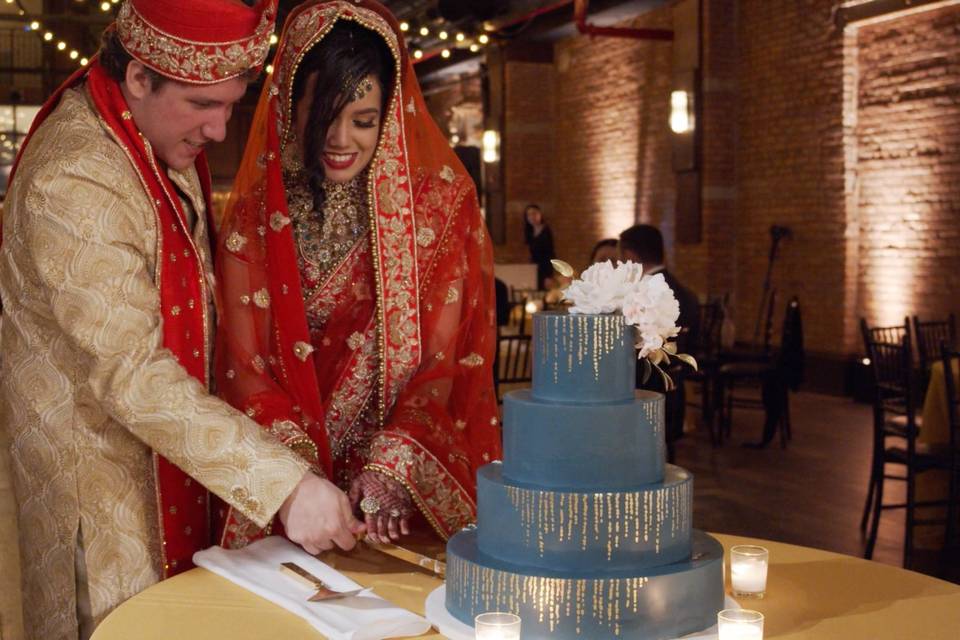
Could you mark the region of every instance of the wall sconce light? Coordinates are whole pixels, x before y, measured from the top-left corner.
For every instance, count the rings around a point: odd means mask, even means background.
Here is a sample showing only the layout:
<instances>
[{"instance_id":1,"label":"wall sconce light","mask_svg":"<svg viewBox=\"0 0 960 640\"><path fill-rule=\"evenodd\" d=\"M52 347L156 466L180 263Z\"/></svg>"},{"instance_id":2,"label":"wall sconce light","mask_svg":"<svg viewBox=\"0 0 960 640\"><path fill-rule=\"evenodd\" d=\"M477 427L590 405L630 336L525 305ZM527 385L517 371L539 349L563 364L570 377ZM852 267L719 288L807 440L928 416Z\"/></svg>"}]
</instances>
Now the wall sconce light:
<instances>
[{"instance_id":1,"label":"wall sconce light","mask_svg":"<svg viewBox=\"0 0 960 640\"><path fill-rule=\"evenodd\" d=\"M687 133L693 130L695 125L694 117L693 96L690 92L682 90L676 90L671 92L671 105L669 121L670 127L673 132L679 134Z\"/></svg>"},{"instance_id":2,"label":"wall sconce light","mask_svg":"<svg viewBox=\"0 0 960 640\"><path fill-rule=\"evenodd\" d=\"M496 163L499 159L499 155L500 137L498 132L494 130L484 130L482 137L482 157L484 162L489 163Z\"/></svg>"}]
</instances>

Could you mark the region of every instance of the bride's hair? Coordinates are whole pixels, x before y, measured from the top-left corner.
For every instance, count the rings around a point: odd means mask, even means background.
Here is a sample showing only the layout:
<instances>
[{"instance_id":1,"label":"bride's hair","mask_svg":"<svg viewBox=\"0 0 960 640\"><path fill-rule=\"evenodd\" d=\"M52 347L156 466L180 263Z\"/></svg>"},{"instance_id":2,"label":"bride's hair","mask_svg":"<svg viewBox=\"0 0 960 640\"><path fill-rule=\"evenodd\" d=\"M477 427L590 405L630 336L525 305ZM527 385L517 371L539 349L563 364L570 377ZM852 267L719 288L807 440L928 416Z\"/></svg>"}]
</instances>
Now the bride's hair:
<instances>
[{"instance_id":1,"label":"bride's hair","mask_svg":"<svg viewBox=\"0 0 960 640\"><path fill-rule=\"evenodd\" d=\"M306 54L298 68L293 87L292 104L296 105L304 94L307 78L315 71L318 75L302 144L304 169L308 176L316 210L321 210L323 202L322 183L325 175L321 158L324 148L328 128L352 97L361 81L371 74L379 79L382 92L381 113L385 110L386 102L392 91L394 71L393 56L380 35L349 20L339 20L329 33Z\"/></svg>"}]
</instances>

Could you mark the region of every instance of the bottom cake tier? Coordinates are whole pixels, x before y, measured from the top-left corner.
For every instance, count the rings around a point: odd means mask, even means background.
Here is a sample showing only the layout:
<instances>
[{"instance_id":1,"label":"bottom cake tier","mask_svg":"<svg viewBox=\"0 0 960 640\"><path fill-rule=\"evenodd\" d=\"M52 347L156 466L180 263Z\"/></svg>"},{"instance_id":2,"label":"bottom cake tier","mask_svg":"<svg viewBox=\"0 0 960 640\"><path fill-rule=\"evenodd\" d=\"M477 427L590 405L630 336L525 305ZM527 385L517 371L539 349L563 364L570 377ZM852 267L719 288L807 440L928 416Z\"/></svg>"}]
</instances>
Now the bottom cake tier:
<instances>
[{"instance_id":1,"label":"bottom cake tier","mask_svg":"<svg viewBox=\"0 0 960 640\"><path fill-rule=\"evenodd\" d=\"M674 638L713 626L724 603L723 580L723 548L715 539L700 531L693 531L691 559L641 571L627 567L597 571L561 572L512 565L482 554L477 549L476 530L468 529L458 533L449 540L447 547L446 608L455 618L472 625L475 616L483 612L499 611L516 613L522 618L522 638L529 640L569 638L655 640Z\"/></svg>"}]
</instances>

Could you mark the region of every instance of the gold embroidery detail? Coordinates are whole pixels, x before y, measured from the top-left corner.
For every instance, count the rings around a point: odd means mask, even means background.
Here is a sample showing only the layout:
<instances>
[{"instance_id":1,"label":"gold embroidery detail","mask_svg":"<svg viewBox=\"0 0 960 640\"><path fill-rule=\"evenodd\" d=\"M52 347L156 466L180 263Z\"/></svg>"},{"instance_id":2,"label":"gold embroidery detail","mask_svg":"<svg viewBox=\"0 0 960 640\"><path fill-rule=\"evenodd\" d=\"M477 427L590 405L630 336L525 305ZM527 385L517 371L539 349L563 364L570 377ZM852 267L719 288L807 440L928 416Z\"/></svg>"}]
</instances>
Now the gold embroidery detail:
<instances>
[{"instance_id":1,"label":"gold embroidery detail","mask_svg":"<svg viewBox=\"0 0 960 640\"><path fill-rule=\"evenodd\" d=\"M314 347L310 344L302 341L297 341L293 348L295 356L301 361L305 362L309 356L314 350Z\"/></svg>"},{"instance_id":2,"label":"gold embroidery detail","mask_svg":"<svg viewBox=\"0 0 960 640\"><path fill-rule=\"evenodd\" d=\"M457 302L459 299L459 291L456 286L451 285L448 289L447 294L445 300L445 304L451 304Z\"/></svg>"},{"instance_id":3,"label":"gold embroidery detail","mask_svg":"<svg viewBox=\"0 0 960 640\"><path fill-rule=\"evenodd\" d=\"M363 343L364 337L361 332L357 331L352 334L347 340L347 344L351 350L355 350L359 348Z\"/></svg>"},{"instance_id":4,"label":"gold embroidery detail","mask_svg":"<svg viewBox=\"0 0 960 640\"><path fill-rule=\"evenodd\" d=\"M484 362L484 358L476 353L472 353L467 356L458 360L460 364L467 367L472 368L481 366Z\"/></svg>"},{"instance_id":5,"label":"gold embroidery detail","mask_svg":"<svg viewBox=\"0 0 960 640\"><path fill-rule=\"evenodd\" d=\"M121 115L122 119L125 120L129 120L133 118L133 117L132 113L128 110L124 110Z\"/></svg>"},{"instance_id":6,"label":"gold embroidery detail","mask_svg":"<svg viewBox=\"0 0 960 640\"><path fill-rule=\"evenodd\" d=\"M241 251L248 240L244 236L237 232L233 232L228 238L225 244L226 248L233 253L237 253Z\"/></svg>"},{"instance_id":7,"label":"gold embroidery detail","mask_svg":"<svg viewBox=\"0 0 960 640\"><path fill-rule=\"evenodd\" d=\"M284 215L279 211L275 211L270 217L269 225L276 232L282 231L285 226L291 222L290 218Z\"/></svg>"},{"instance_id":8,"label":"gold embroidery detail","mask_svg":"<svg viewBox=\"0 0 960 640\"><path fill-rule=\"evenodd\" d=\"M176 305L171 308L171 315L173 316L177 316L181 313L181 309L180 307Z\"/></svg>"},{"instance_id":9,"label":"gold embroidery detail","mask_svg":"<svg viewBox=\"0 0 960 640\"><path fill-rule=\"evenodd\" d=\"M434 357L435 357L436 360L441 361L445 358L445 353L441 351L436 353Z\"/></svg>"},{"instance_id":10,"label":"gold embroidery detail","mask_svg":"<svg viewBox=\"0 0 960 640\"><path fill-rule=\"evenodd\" d=\"M195 306L195 302L193 299L189 299L187 304L188 308L193 309Z\"/></svg>"},{"instance_id":11,"label":"gold embroidery detail","mask_svg":"<svg viewBox=\"0 0 960 640\"><path fill-rule=\"evenodd\" d=\"M193 355L195 358L199 358L200 356L201 355L199 350L198 349L194 349L193 351Z\"/></svg>"},{"instance_id":12,"label":"gold embroidery detail","mask_svg":"<svg viewBox=\"0 0 960 640\"><path fill-rule=\"evenodd\" d=\"M254 293L253 298L254 304L258 307L262 309L267 309L270 305L270 298L269 293L266 288L262 288Z\"/></svg>"},{"instance_id":13,"label":"gold embroidery detail","mask_svg":"<svg viewBox=\"0 0 960 640\"><path fill-rule=\"evenodd\" d=\"M435 232L430 227L422 227L417 230L416 238L418 245L424 248L432 244L435 239Z\"/></svg>"},{"instance_id":14,"label":"gold embroidery detail","mask_svg":"<svg viewBox=\"0 0 960 640\"><path fill-rule=\"evenodd\" d=\"M260 224L257 228L257 232L259 236L264 237L265 237L266 233L266 227Z\"/></svg>"},{"instance_id":15,"label":"gold embroidery detail","mask_svg":"<svg viewBox=\"0 0 960 640\"><path fill-rule=\"evenodd\" d=\"M130 2L125 2L121 6L116 19L118 33L125 49L137 58L163 74L184 82L206 84L226 80L262 65L270 49L269 35L273 28L273 11L264 11L253 35L236 40L213 44L182 39L158 29L139 14Z\"/></svg>"},{"instance_id":16,"label":"gold embroidery detail","mask_svg":"<svg viewBox=\"0 0 960 640\"><path fill-rule=\"evenodd\" d=\"M226 377L229 379L234 379L236 375L236 374L235 370L231 369L226 371Z\"/></svg>"},{"instance_id":17,"label":"gold embroidery detail","mask_svg":"<svg viewBox=\"0 0 960 640\"><path fill-rule=\"evenodd\" d=\"M463 431L466 427L466 422L463 420L456 420L454 423L454 427L459 431Z\"/></svg>"},{"instance_id":18,"label":"gold embroidery detail","mask_svg":"<svg viewBox=\"0 0 960 640\"><path fill-rule=\"evenodd\" d=\"M447 182L451 182L455 179L456 175L453 169L449 165L444 165L440 172L440 177Z\"/></svg>"},{"instance_id":19,"label":"gold embroidery detail","mask_svg":"<svg viewBox=\"0 0 960 640\"><path fill-rule=\"evenodd\" d=\"M169 513L172 515L176 515L178 510L176 506L170 506L169 509Z\"/></svg>"},{"instance_id":20,"label":"gold embroidery detail","mask_svg":"<svg viewBox=\"0 0 960 640\"><path fill-rule=\"evenodd\" d=\"M243 305L247 305L249 304L251 299L249 295L244 294L240 296L240 301Z\"/></svg>"},{"instance_id":21,"label":"gold embroidery detail","mask_svg":"<svg viewBox=\"0 0 960 640\"><path fill-rule=\"evenodd\" d=\"M265 363L263 358L259 354L252 359L252 365L258 373L262 373L265 369Z\"/></svg>"}]
</instances>

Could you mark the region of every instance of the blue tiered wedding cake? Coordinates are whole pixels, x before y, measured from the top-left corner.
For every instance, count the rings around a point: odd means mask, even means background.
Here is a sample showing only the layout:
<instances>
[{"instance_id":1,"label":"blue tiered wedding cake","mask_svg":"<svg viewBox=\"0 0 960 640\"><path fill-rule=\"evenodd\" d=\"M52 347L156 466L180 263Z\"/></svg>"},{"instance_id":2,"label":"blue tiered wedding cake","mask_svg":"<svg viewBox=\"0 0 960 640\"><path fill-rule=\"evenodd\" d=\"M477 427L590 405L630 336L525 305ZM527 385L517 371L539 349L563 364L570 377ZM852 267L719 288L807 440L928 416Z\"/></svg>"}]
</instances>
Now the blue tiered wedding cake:
<instances>
[{"instance_id":1,"label":"blue tiered wedding cake","mask_svg":"<svg viewBox=\"0 0 960 640\"><path fill-rule=\"evenodd\" d=\"M598 315L546 312L533 317L533 388L509 393L504 399L504 460L482 467L478 473L478 526L456 533L447 544L446 607L454 617L470 625L479 612L504 611L521 615L523 639L624 638L648 640L674 638L712 626L724 602L721 544L705 533L692 529L692 476L684 469L665 463L664 400L662 394L635 391L635 355L632 330L621 315Z\"/></svg>"}]
</instances>

